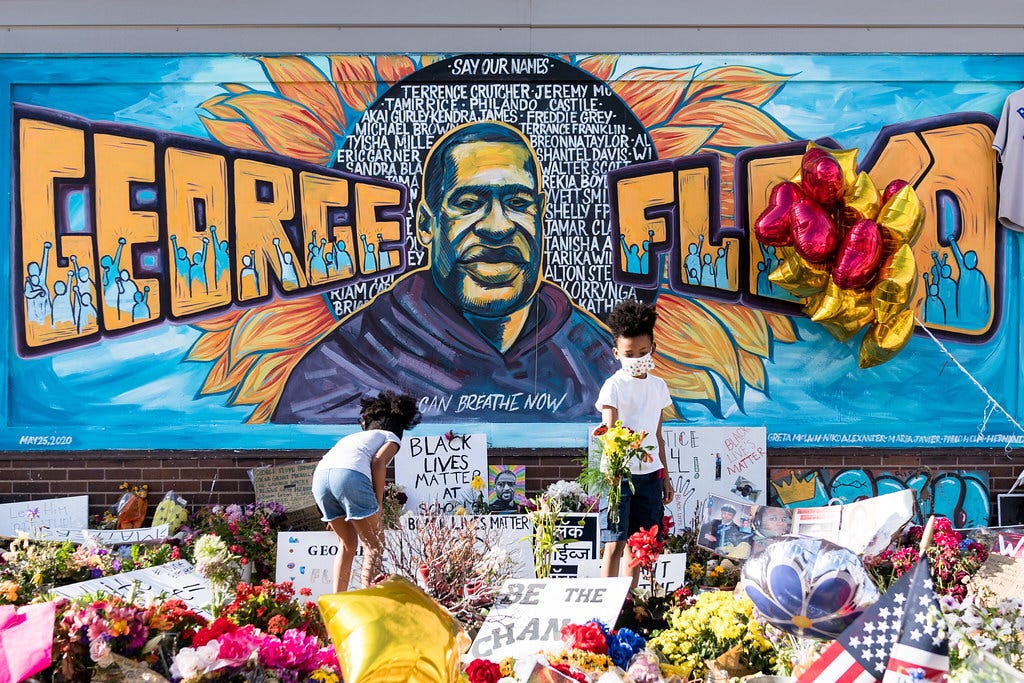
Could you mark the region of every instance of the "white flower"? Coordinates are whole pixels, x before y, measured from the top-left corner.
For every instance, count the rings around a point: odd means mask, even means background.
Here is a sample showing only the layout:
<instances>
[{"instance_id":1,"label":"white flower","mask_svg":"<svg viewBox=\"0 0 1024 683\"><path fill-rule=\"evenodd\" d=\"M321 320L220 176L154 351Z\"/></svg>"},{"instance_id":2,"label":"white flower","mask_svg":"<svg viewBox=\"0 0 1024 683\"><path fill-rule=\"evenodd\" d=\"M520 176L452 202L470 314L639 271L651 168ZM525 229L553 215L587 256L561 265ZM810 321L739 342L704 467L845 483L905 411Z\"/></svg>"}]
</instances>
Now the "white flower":
<instances>
[{"instance_id":1,"label":"white flower","mask_svg":"<svg viewBox=\"0 0 1024 683\"><path fill-rule=\"evenodd\" d=\"M108 665L112 662L111 650L108 641L102 638L98 638L91 641L89 645L89 651L91 659L99 665L104 667Z\"/></svg>"},{"instance_id":2,"label":"white flower","mask_svg":"<svg viewBox=\"0 0 1024 683\"><path fill-rule=\"evenodd\" d=\"M225 664L218 656L221 644L215 638L199 648L184 647L180 650L173 660L169 671L174 678L187 679L199 676L219 668Z\"/></svg>"}]
</instances>

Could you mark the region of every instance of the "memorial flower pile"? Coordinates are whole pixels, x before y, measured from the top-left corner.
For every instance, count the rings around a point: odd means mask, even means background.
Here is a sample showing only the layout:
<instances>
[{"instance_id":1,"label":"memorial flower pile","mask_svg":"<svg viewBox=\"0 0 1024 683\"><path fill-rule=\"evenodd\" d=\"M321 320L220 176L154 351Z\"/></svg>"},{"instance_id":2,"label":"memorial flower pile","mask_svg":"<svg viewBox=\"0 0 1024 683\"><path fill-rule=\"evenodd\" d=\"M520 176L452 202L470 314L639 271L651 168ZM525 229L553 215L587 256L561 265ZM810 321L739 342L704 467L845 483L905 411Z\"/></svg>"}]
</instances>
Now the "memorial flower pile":
<instances>
[{"instance_id":1,"label":"memorial flower pile","mask_svg":"<svg viewBox=\"0 0 1024 683\"><path fill-rule=\"evenodd\" d=\"M950 665L951 672L957 672L963 669L971 657L984 652L996 657L1019 671L1024 671L1024 598L1010 598L999 600L984 600L974 596L960 601L950 595L942 598L941 605L948 629ZM957 680L972 680L969 676Z\"/></svg>"},{"instance_id":2,"label":"memorial flower pile","mask_svg":"<svg viewBox=\"0 0 1024 683\"><path fill-rule=\"evenodd\" d=\"M608 497L609 522L616 525L618 518L621 493L621 484L624 480L633 490L630 467L631 461L644 462L653 462L652 447L644 445L647 433L643 431L637 432L624 425L621 420L617 420L613 426L600 425L592 432L596 449L600 457L596 470L588 464L581 475L581 484L587 488L595 487Z\"/></svg>"},{"instance_id":3,"label":"memorial flower pile","mask_svg":"<svg viewBox=\"0 0 1024 683\"><path fill-rule=\"evenodd\" d=\"M205 534L215 534L223 540L231 552L241 558L243 564L251 564L252 578L256 580L272 577L275 573L277 533L282 530L285 519L285 508L276 502L257 502L243 506L237 505L202 507L197 510L189 521L189 529L185 538L185 545L190 546L196 539Z\"/></svg>"},{"instance_id":4,"label":"memorial flower pile","mask_svg":"<svg viewBox=\"0 0 1024 683\"><path fill-rule=\"evenodd\" d=\"M573 513L590 513L598 511L599 497L590 494L576 481L559 480L550 484L544 492L549 501L557 501L563 511Z\"/></svg>"},{"instance_id":5,"label":"memorial flower pile","mask_svg":"<svg viewBox=\"0 0 1024 683\"><path fill-rule=\"evenodd\" d=\"M398 529L399 520L405 509L405 506L408 501L408 496L401 487L392 482L388 482L385 487L382 506L382 526L386 529Z\"/></svg>"}]
</instances>

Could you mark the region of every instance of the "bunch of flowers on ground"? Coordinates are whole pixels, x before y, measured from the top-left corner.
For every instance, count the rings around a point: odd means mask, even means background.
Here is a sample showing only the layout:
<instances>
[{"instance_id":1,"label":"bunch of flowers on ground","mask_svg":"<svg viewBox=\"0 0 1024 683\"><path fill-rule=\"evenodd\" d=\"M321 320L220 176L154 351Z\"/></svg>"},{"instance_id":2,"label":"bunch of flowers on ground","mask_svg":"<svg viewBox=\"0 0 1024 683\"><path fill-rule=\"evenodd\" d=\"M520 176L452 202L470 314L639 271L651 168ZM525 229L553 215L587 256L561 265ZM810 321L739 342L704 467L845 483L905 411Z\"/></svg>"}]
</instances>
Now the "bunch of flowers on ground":
<instances>
[{"instance_id":1,"label":"bunch of flowers on ground","mask_svg":"<svg viewBox=\"0 0 1024 683\"><path fill-rule=\"evenodd\" d=\"M763 629L753 616L753 603L747 598L728 591L714 591L699 594L691 607L670 610L668 617L669 627L648 640L648 646L660 654L664 660L683 669L690 678L702 679L706 671L706 662L720 657L731 651L735 651L737 662L751 672L767 672L773 669L776 656L775 650L765 636Z\"/></svg>"},{"instance_id":2,"label":"bunch of flowers on ground","mask_svg":"<svg viewBox=\"0 0 1024 683\"><path fill-rule=\"evenodd\" d=\"M528 501L526 514L533 527L532 543L534 558L535 574L538 578L545 579L550 577L552 565L552 555L557 547L567 541L561 536L560 531L565 512L562 506L562 499L543 493Z\"/></svg>"},{"instance_id":3,"label":"bunch of flowers on ground","mask_svg":"<svg viewBox=\"0 0 1024 683\"><path fill-rule=\"evenodd\" d=\"M636 432L624 425L620 419L611 427L602 424L594 430L593 437L600 461L595 469L589 462L580 475L580 483L589 490L596 489L606 495L608 500L608 515L610 524L616 524L618 520L622 481L627 483L633 489L630 466L632 461L645 462L653 462L652 446L643 444L648 434L644 431Z\"/></svg>"},{"instance_id":4,"label":"bunch of flowers on ground","mask_svg":"<svg viewBox=\"0 0 1024 683\"><path fill-rule=\"evenodd\" d=\"M242 558L243 564L252 564L252 580L271 578L275 573L277 533L282 530L285 519L285 508L276 502L257 502L242 506L235 504L224 506L217 505L199 508L190 519L185 539L186 546L191 545L200 536L213 533L223 539L232 553Z\"/></svg>"},{"instance_id":5,"label":"bunch of flowers on ground","mask_svg":"<svg viewBox=\"0 0 1024 683\"><path fill-rule=\"evenodd\" d=\"M951 672L961 674L972 655L987 653L1001 660L1019 671L1024 671L1024 599L1018 598L996 600L991 597L972 596L961 602L950 595L942 599L942 609L948 629L950 665Z\"/></svg>"},{"instance_id":6,"label":"bunch of flowers on ground","mask_svg":"<svg viewBox=\"0 0 1024 683\"><path fill-rule=\"evenodd\" d=\"M559 480L549 485L544 493L548 500L557 503L562 511L569 513L590 513L598 511L599 497L588 493L578 481Z\"/></svg>"},{"instance_id":7,"label":"bunch of flowers on ground","mask_svg":"<svg viewBox=\"0 0 1024 683\"><path fill-rule=\"evenodd\" d=\"M930 562L936 592L941 595L948 595L960 601L965 599L970 581L988 557L988 551L983 545L966 537L954 529L949 519L944 517L935 517L932 541L925 550ZM896 545L892 546L876 557L866 558L865 563L883 593L897 579L909 570L917 562L924 527L912 526Z\"/></svg>"},{"instance_id":8,"label":"bunch of flowers on ground","mask_svg":"<svg viewBox=\"0 0 1024 683\"><path fill-rule=\"evenodd\" d=\"M401 487L392 482L388 482L385 487L382 506L382 526L386 529L397 529L399 524L399 520L405 509L405 506L408 501L408 497Z\"/></svg>"}]
</instances>

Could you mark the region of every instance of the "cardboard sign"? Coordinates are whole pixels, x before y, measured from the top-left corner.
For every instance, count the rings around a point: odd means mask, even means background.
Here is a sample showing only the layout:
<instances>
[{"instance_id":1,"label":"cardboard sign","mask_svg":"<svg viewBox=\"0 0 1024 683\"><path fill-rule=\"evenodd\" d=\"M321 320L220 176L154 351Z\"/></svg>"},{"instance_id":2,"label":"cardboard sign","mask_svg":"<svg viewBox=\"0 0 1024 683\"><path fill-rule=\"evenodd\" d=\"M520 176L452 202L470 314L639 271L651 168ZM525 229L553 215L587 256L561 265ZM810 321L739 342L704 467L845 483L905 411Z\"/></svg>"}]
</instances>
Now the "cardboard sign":
<instances>
[{"instance_id":1,"label":"cardboard sign","mask_svg":"<svg viewBox=\"0 0 1024 683\"><path fill-rule=\"evenodd\" d=\"M133 529L116 530L98 529L71 529L49 528L41 529L36 536L39 540L56 541L64 541L69 540L75 543L81 543L91 538L100 544L109 546L139 544L160 543L168 538L169 524L163 524L158 526Z\"/></svg>"},{"instance_id":2,"label":"cardboard sign","mask_svg":"<svg viewBox=\"0 0 1024 683\"><path fill-rule=\"evenodd\" d=\"M418 512L424 506L439 503L444 514L453 514L460 506L472 511L472 502L480 494L485 504L488 499L486 487L487 473L487 439L485 434L455 434L451 432L443 435L421 436L407 436L395 458L396 482L408 495L407 510ZM471 489L471 483L474 477L482 477L485 489L479 494Z\"/></svg>"},{"instance_id":3,"label":"cardboard sign","mask_svg":"<svg viewBox=\"0 0 1024 683\"><path fill-rule=\"evenodd\" d=\"M667 594L679 589L685 585L687 565L687 553L671 553L661 555L655 566L654 578L658 586ZM651 590L650 582L645 574L641 573L638 589Z\"/></svg>"},{"instance_id":4,"label":"cardboard sign","mask_svg":"<svg viewBox=\"0 0 1024 683\"><path fill-rule=\"evenodd\" d=\"M1024 559L1016 557L1009 557L999 554L991 553L972 580L970 588L971 592L976 594L982 589L986 589L992 592L995 601L1011 599L1019 599L1024 593Z\"/></svg>"},{"instance_id":5,"label":"cardboard sign","mask_svg":"<svg viewBox=\"0 0 1024 683\"><path fill-rule=\"evenodd\" d=\"M17 537L19 530L31 535L42 527L72 529L83 529L88 527L88 496L69 497L28 501L0 504L0 536Z\"/></svg>"},{"instance_id":6,"label":"cardboard sign","mask_svg":"<svg viewBox=\"0 0 1024 683\"><path fill-rule=\"evenodd\" d=\"M666 507L666 513L671 514L678 533L692 525L702 503L712 495L719 495L752 504L766 504L767 460L766 429L762 427L701 427L697 428L665 427L663 431L668 469L675 491L674 501Z\"/></svg>"},{"instance_id":7,"label":"cardboard sign","mask_svg":"<svg viewBox=\"0 0 1024 683\"><path fill-rule=\"evenodd\" d=\"M208 580L196 572L187 560L177 560L170 563L59 587L52 591L58 595L71 598L100 591L121 596L126 598L133 595L137 601L150 597L156 599L163 598L177 598L183 601L192 609L209 618L213 617L206 609L210 604L212 596Z\"/></svg>"},{"instance_id":8,"label":"cardboard sign","mask_svg":"<svg viewBox=\"0 0 1024 683\"><path fill-rule=\"evenodd\" d=\"M312 495L312 476L318 462L308 462L258 468L248 471L255 491L255 501L260 502L277 502L286 508L286 522L291 529L300 530L320 530L324 527L319 510Z\"/></svg>"},{"instance_id":9,"label":"cardboard sign","mask_svg":"<svg viewBox=\"0 0 1024 683\"><path fill-rule=\"evenodd\" d=\"M630 586L630 577L619 577L607 579L563 579L531 580L514 579L506 581L470 649L469 658L486 658L497 661L507 656L518 657L527 656L546 649L555 650L561 649L560 631L563 626L572 623L584 623L594 618L608 624L614 624Z\"/></svg>"}]
</instances>

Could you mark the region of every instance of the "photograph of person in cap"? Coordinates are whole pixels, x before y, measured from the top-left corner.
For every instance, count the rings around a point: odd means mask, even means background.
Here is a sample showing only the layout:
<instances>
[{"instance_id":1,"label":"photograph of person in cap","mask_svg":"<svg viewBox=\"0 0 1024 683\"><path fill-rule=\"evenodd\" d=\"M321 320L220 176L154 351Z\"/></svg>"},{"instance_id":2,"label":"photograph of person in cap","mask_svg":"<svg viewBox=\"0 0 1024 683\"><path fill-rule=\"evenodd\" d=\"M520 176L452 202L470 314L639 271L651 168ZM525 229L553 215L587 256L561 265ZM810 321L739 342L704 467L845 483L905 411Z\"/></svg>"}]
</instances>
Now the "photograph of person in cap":
<instances>
[{"instance_id":1,"label":"photograph of person in cap","mask_svg":"<svg viewBox=\"0 0 1024 683\"><path fill-rule=\"evenodd\" d=\"M745 533L736 519L737 511L736 505L718 497L712 496L706 507L708 521L701 525L699 532L699 545L708 549L713 550L718 554L733 557L744 558L750 554L751 533ZM714 515L717 507L717 516Z\"/></svg>"}]
</instances>

